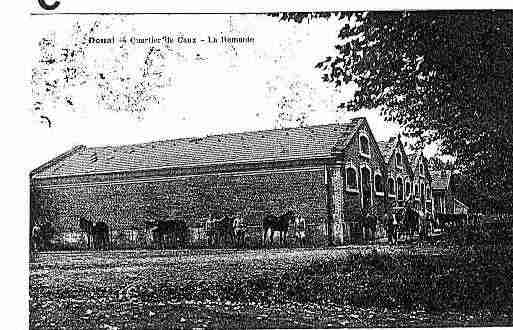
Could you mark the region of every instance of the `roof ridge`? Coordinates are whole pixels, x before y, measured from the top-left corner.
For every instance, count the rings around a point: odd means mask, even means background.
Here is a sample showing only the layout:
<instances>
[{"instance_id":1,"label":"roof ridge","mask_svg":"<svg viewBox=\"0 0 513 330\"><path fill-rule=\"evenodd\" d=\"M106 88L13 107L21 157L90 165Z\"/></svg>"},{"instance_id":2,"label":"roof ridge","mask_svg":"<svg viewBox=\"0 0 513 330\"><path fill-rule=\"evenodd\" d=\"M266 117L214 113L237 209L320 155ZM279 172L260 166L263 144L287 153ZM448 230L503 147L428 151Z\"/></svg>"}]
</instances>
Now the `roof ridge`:
<instances>
[{"instance_id":1,"label":"roof ridge","mask_svg":"<svg viewBox=\"0 0 513 330\"><path fill-rule=\"evenodd\" d=\"M132 143L128 144L110 145L106 145L86 146L87 149L102 149L111 148L130 147L134 147L143 145L147 145L165 142L181 141L188 140L199 140L207 138L234 136L246 134L245 135L262 133L266 132L285 131L291 130L316 128L334 126L344 126L342 125L353 126L358 123L352 122L345 122L343 123L338 123L322 124L305 126L291 127L269 129L265 129L253 131L249 130L245 131L213 134L209 134L200 136L193 136L170 139L155 140L147 142Z\"/></svg>"}]
</instances>

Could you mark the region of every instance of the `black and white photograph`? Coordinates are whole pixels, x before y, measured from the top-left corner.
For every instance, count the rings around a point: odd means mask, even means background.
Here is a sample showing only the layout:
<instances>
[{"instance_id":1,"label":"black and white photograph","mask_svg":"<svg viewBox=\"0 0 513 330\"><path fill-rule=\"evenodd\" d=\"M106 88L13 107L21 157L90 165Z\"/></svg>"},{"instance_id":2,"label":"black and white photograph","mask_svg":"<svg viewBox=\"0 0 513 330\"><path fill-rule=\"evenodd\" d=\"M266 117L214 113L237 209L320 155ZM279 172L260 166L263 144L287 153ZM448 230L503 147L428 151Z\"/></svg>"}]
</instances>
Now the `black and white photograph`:
<instances>
[{"instance_id":1,"label":"black and white photograph","mask_svg":"<svg viewBox=\"0 0 513 330\"><path fill-rule=\"evenodd\" d=\"M177 12L66 12L66 1L40 1L30 16L29 86L32 95L24 117L30 128L31 148L24 157L27 217L23 219L26 247L28 329L254 329L513 327L513 10L482 9L296 10Z\"/></svg>"}]
</instances>

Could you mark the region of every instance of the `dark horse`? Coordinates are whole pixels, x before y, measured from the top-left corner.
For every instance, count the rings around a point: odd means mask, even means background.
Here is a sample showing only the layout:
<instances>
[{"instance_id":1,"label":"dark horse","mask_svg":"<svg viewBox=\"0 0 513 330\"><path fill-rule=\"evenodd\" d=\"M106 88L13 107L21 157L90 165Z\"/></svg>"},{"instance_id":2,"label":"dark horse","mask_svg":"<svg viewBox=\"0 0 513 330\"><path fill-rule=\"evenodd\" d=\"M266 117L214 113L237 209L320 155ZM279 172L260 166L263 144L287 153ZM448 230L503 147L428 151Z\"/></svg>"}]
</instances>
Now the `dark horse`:
<instances>
[{"instance_id":1,"label":"dark horse","mask_svg":"<svg viewBox=\"0 0 513 330\"><path fill-rule=\"evenodd\" d=\"M377 223L377 217L372 213L365 213L367 214L362 214L361 220L362 230L362 238L364 242L374 240L376 235Z\"/></svg>"},{"instance_id":2,"label":"dark horse","mask_svg":"<svg viewBox=\"0 0 513 330\"><path fill-rule=\"evenodd\" d=\"M418 231L419 225L420 216L418 212L415 210L409 205L407 205L404 210L403 212L402 223L402 232L405 236L405 240L412 239L416 231Z\"/></svg>"},{"instance_id":3,"label":"dark horse","mask_svg":"<svg viewBox=\"0 0 513 330\"><path fill-rule=\"evenodd\" d=\"M234 222L235 218L225 215L219 219L214 218L210 217L205 224L206 231L208 237L209 245L219 245L222 241L225 245L229 241L233 246L235 237L234 226Z\"/></svg>"},{"instance_id":4,"label":"dark horse","mask_svg":"<svg viewBox=\"0 0 513 330\"><path fill-rule=\"evenodd\" d=\"M93 248L98 249L110 249L109 229L108 225L104 222L98 221L100 222L94 223L81 216L79 225L82 231L86 232L88 240L88 248L91 249L91 239L92 237Z\"/></svg>"},{"instance_id":5,"label":"dark horse","mask_svg":"<svg viewBox=\"0 0 513 330\"><path fill-rule=\"evenodd\" d=\"M295 215L294 211L288 211L278 217L274 215L270 214L265 216L262 223L263 233L262 243L265 247L267 232L270 231L270 242L272 246L273 240L274 232L278 231L280 236L279 237L279 244L286 244L286 236L289 228L289 224L295 222Z\"/></svg>"},{"instance_id":6,"label":"dark horse","mask_svg":"<svg viewBox=\"0 0 513 330\"><path fill-rule=\"evenodd\" d=\"M155 221L145 221L146 228L150 230L153 236L153 240L158 243L157 244L160 249L164 249L170 246L181 247L186 246L187 236L187 226L185 220L157 220Z\"/></svg>"}]
</instances>

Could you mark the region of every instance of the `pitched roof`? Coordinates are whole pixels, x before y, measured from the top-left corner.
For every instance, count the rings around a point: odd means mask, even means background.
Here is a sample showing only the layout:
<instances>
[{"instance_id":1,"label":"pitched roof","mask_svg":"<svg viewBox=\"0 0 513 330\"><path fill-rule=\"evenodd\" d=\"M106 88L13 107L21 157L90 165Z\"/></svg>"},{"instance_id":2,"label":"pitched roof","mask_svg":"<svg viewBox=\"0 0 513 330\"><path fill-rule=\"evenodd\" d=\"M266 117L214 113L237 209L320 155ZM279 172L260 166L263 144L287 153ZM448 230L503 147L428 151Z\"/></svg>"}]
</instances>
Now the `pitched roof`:
<instances>
[{"instance_id":1,"label":"pitched roof","mask_svg":"<svg viewBox=\"0 0 513 330\"><path fill-rule=\"evenodd\" d=\"M397 139L396 137L392 137L387 141L381 141L377 142L377 143L382 154L386 162L387 161L388 162L393 153L394 150L397 143Z\"/></svg>"},{"instance_id":2,"label":"pitched roof","mask_svg":"<svg viewBox=\"0 0 513 330\"><path fill-rule=\"evenodd\" d=\"M299 128L290 128L207 136L203 137L176 139L129 145L76 148L75 152L70 153L58 161L49 163L33 173L33 178L42 178L137 170L172 167L190 167L202 165L206 165L273 160L301 159L331 156L334 149L343 150L360 124L360 120L354 120L349 123L322 125Z\"/></svg>"},{"instance_id":3,"label":"pitched roof","mask_svg":"<svg viewBox=\"0 0 513 330\"><path fill-rule=\"evenodd\" d=\"M435 190L444 190L448 189L450 181L450 178L452 174L450 171L444 170L433 170L432 172L431 170L432 185L432 189Z\"/></svg>"}]
</instances>

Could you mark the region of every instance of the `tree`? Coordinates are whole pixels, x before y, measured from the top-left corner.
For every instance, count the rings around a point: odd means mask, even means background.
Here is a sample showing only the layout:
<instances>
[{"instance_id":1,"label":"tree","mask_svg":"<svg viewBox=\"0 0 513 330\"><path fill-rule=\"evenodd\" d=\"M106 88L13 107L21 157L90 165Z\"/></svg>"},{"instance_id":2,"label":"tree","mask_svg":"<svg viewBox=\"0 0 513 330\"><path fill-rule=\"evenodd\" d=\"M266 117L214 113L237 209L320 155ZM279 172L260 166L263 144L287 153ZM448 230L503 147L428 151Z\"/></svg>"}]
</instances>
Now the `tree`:
<instances>
[{"instance_id":1,"label":"tree","mask_svg":"<svg viewBox=\"0 0 513 330\"><path fill-rule=\"evenodd\" d=\"M338 87L351 82L358 86L353 99L340 105L341 110L355 111L365 108L379 110L386 120L394 121L403 126L406 135L417 138L417 148L432 142L440 142L441 153L456 156L455 167L470 180L475 188L503 207L509 208L513 207L513 110L513 12L493 11L472 11L450 12L442 11L406 12L376 12L339 14L342 24L335 56L328 56L315 66L321 71L324 80ZM279 14L281 19L299 21L317 16L327 17L329 14Z\"/></svg>"}]
</instances>

